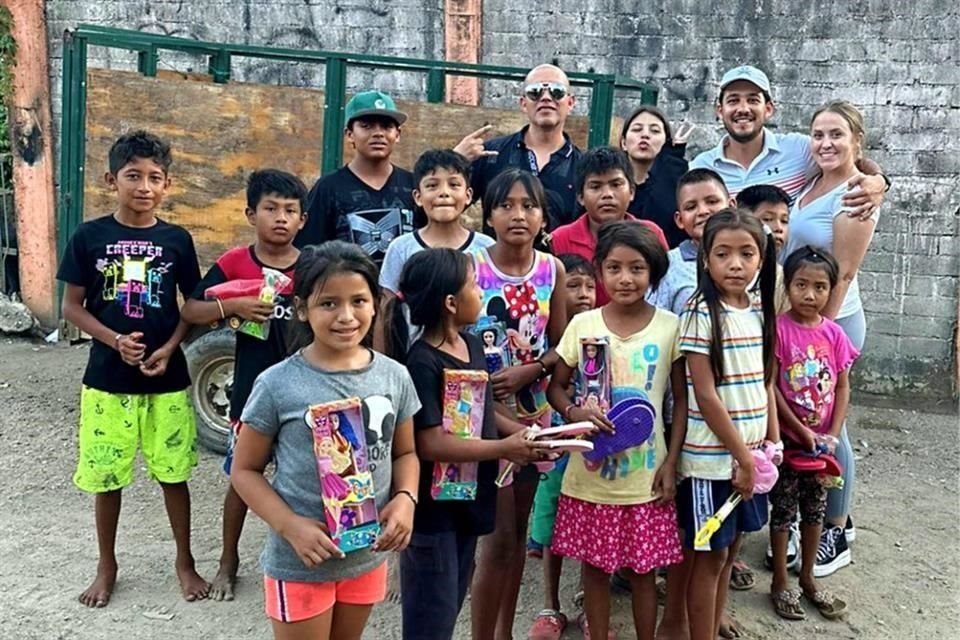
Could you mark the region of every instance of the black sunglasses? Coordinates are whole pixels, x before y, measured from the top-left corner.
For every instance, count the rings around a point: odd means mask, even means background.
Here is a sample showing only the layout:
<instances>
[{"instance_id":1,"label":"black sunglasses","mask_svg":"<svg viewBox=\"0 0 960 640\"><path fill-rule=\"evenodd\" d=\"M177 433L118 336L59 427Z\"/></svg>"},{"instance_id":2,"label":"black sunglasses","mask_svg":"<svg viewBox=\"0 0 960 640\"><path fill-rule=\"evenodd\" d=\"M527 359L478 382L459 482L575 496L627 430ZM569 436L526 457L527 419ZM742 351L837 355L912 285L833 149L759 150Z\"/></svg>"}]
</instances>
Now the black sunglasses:
<instances>
[{"instance_id":1,"label":"black sunglasses","mask_svg":"<svg viewBox=\"0 0 960 640\"><path fill-rule=\"evenodd\" d=\"M550 98L558 102L568 95L568 89L563 84L554 82L545 82L543 83L533 83L526 86L524 90L525 96L530 99L536 101L543 96L545 92L549 92Z\"/></svg>"}]
</instances>

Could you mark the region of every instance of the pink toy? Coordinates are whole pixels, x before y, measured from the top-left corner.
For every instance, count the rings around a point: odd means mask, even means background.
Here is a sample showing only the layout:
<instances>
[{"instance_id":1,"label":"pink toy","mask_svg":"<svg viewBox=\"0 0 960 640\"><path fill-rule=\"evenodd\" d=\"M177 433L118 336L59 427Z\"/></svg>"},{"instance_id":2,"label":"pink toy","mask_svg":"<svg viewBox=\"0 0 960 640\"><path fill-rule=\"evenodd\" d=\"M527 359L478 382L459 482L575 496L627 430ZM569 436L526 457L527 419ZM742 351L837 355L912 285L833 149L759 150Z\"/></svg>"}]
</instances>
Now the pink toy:
<instances>
[{"instance_id":1,"label":"pink toy","mask_svg":"<svg viewBox=\"0 0 960 640\"><path fill-rule=\"evenodd\" d=\"M754 492L761 494L768 493L774 486L779 476L778 468L774 463L774 459L779 456L779 449L773 443L765 442L763 448L751 450L754 464ZM733 510L742 500L742 494L736 491L726 501L716 513L710 517L696 534L694 542L695 550L709 550L709 540Z\"/></svg>"},{"instance_id":2,"label":"pink toy","mask_svg":"<svg viewBox=\"0 0 960 640\"><path fill-rule=\"evenodd\" d=\"M442 427L444 432L464 439L478 439L482 437L482 429L484 418L484 401L489 376L486 371L464 370L444 370L443 410ZM467 501L476 499L478 462L435 462L431 487L431 497L435 500L452 500Z\"/></svg>"}]
</instances>

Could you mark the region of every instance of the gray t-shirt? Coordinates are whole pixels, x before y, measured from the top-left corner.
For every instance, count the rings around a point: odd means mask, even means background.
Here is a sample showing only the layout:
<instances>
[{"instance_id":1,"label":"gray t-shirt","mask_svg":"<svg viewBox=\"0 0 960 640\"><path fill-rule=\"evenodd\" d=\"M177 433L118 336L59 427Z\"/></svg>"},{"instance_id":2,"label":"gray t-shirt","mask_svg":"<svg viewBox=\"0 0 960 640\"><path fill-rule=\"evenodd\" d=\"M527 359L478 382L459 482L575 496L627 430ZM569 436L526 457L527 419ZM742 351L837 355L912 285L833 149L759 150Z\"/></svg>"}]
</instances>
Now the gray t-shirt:
<instances>
[{"instance_id":1,"label":"gray t-shirt","mask_svg":"<svg viewBox=\"0 0 960 640\"><path fill-rule=\"evenodd\" d=\"M420 251L431 248L423 241L418 232L414 231L397 237L388 247L380 273L379 284L394 293L398 292L400 277L404 266L409 258ZM469 253L473 250L493 245L495 241L486 235L471 231L466 241L458 250Z\"/></svg>"},{"instance_id":2,"label":"gray t-shirt","mask_svg":"<svg viewBox=\"0 0 960 640\"><path fill-rule=\"evenodd\" d=\"M362 368L348 371L327 371L311 366L299 352L264 371L257 379L242 414L241 421L259 432L274 438L276 469L272 484L278 495L299 515L325 522L312 433L305 420L308 406L360 396L363 402L364 429L367 437L368 454L378 510L388 503L391 489L392 443L395 425L410 418L421 408L409 373L402 365L378 353L374 353L371 363ZM350 552L345 559L331 559L312 569L306 567L286 540L272 529L260 559L266 575L276 579L304 582L331 582L359 576L375 568L386 560L386 555L366 549Z\"/></svg>"}]
</instances>

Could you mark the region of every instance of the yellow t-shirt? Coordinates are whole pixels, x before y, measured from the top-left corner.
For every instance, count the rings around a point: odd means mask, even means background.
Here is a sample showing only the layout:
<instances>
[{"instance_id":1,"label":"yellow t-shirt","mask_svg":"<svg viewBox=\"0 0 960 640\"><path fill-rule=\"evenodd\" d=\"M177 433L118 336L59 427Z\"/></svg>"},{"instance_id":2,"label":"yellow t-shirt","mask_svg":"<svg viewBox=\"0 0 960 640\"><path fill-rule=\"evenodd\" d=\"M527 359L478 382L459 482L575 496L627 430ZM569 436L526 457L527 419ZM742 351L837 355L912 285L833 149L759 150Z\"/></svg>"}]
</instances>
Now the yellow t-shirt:
<instances>
[{"instance_id":1,"label":"yellow t-shirt","mask_svg":"<svg viewBox=\"0 0 960 640\"><path fill-rule=\"evenodd\" d=\"M650 439L640 445L593 463L587 461L578 453L572 453L564 475L561 490L562 494L591 503L621 505L646 503L659 497L652 490L654 475L666 456L663 417L664 398L670 383L670 373L673 362L681 356L678 349L679 319L674 313L658 308L650 322L643 330L626 338L621 338L612 333L604 322L601 308L582 313L571 320L557 348L558 354L568 366L575 368L579 365L581 338L607 337L610 343L612 388L611 395L613 407L626 399L641 398L653 404L655 418L654 429Z\"/></svg>"}]
</instances>

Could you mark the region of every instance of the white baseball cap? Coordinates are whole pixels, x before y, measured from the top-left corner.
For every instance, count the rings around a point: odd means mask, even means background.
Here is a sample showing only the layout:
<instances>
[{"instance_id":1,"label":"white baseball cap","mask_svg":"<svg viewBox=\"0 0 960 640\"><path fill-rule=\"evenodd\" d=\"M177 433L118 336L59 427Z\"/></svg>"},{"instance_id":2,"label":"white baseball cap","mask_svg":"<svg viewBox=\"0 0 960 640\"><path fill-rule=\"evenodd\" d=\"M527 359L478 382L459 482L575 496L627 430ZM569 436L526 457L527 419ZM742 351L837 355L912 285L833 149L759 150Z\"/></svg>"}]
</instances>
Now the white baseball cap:
<instances>
[{"instance_id":1,"label":"white baseball cap","mask_svg":"<svg viewBox=\"0 0 960 640\"><path fill-rule=\"evenodd\" d=\"M766 74L758 68L748 65L743 65L731 69L726 72L721 79L720 88L721 93L728 85L739 80L747 81L753 84L763 91L769 97L771 94L770 83Z\"/></svg>"}]
</instances>

